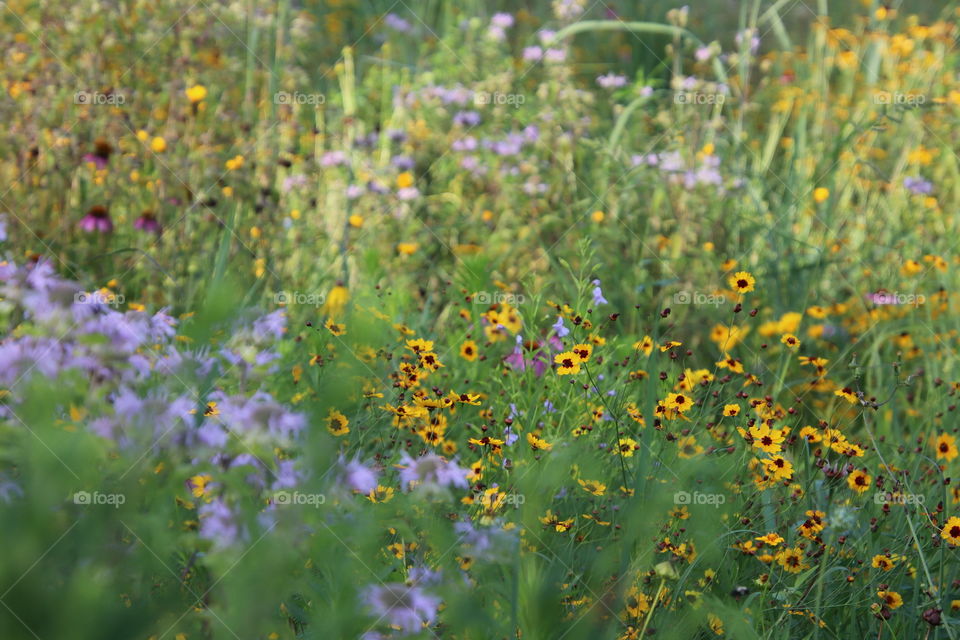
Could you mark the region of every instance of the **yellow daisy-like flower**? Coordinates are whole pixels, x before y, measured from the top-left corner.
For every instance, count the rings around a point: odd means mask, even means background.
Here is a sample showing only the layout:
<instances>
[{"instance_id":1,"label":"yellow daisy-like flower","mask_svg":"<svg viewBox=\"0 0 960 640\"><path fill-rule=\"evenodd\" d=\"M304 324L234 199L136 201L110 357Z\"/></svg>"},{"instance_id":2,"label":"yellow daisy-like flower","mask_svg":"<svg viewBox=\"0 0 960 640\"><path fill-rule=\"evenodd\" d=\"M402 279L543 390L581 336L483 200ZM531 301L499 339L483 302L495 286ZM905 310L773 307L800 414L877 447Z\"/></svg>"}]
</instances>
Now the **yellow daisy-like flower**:
<instances>
[{"instance_id":1,"label":"yellow daisy-like flower","mask_svg":"<svg viewBox=\"0 0 960 640\"><path fill-rule=\"evenodd\" d=\"M726 404L723 409L723 415L725 416L732 417L736 416L740 413L741 407L737 404Z\"/></svg>"},{"instance_id":2,"label":"yellow daisy-like flower","mask_svg":"<svg viewBox=\"0 0 960 640\"><path fill-rule=\"evenodd\" d=\"M335 323L331 317L326 322L324 326L331 334L338 337L346 334L346 330L345 325Z\"/></svg>"},{"instance_id":3,"label":"yellow daisy-like flower","mask_svg":"<svg viewBox=\"0 0 960 640\"><path fill-rule=\"evenodd\" d=\"M746 293L754 291L756 281L753 275L748 272L740 271L728 277L728 283L730 287L739 293Z\"/></svg>"},{"instance_id":4,"label":"yellow daisy-like flower","mask_svg":"<svg viewBox=\"0 0 960 640\"><path fill-rule=\"evenodd\" d=\"M208 91L203 85L197 84L186 89L184 93L190 102L195 104L200 102L206 98Z\"/></svg>"},{"instance_id":5,"label":"yellow daisy-like flower","mask_svg":"<svg viewBox=\"0 0 960 640\"><path fill-rule=\"evenodd\" d=\"M903 603L902 595L895 591L881 590L877 592L877 596L882 599L887 607L892 610L899 608Z\"/></svg>"},{"instance_id":6,"label":"yellow daisy-like flower","mask_svg":"<svg viewBox=\"0 0 960 640\"><path fill-rule=\"evenodd\" d=\"M780 545L784 540L784 538L774 532L773 532L757 537L754 539L768 545L775 547Z\"/></svg>"},{"instance_id":7,"label":"yellow daisy-like flower","mask_svg":"<svg viewBox=\"0 0 960 640\"><path fill-rule=\"evenodd\" d=\"M414 179L413 175L409 172L403 172L398 175L396 182L398 188L402 189L410 187L414 184Z\"/></svg>"},{"instance_id":8,"label":"yellow daisy-like flower","mask_svg":"<svg viewBox=\"0 0 960 640\"><path fill-rule=\"evenodd\" d=\"M859 469L856 469L847 476L847 483L849 488L855 491L859 494L862 494L870 488L872 481L872 477L863 470Z\"/></svg>"},{"instance_id":9,"label":"yellow daisy-like flower","mask_svg":"<svg viewBox=\"0 0 960 640\"><path fill-rule=\"evenodd\" d=\"M475 361L478 356L478 348L476 342L472 340L466 340L461 344L459 352L461 357L470 362Z\"/></svg>"},{"instance_id":10,"label":"yellow daisy-like flower","mask_svg":"<svg viewBox=\"0 0 960 640\"><path fill-rule=\"evenodd\" d=\"M941 531L941 537L945 540L952 546L956 546L960 545L960 517L955 517L955 516L948 519Z\"/></svg>"},{"instance_id":11,"label":"yellow daisy-like flower","mask_svg":"<svg viewBox=\"0 0 960 640\"><path fill-rule=\"evenodd\" d=\"M338 411L331 409L327 417L327 428L330 433L335 436L342 436L350 432L349 425L349 421L345 415Z\"/></svg>"},{"instance_id":12,"label":"yellow daisy-like flower","mask_svg":"<svg viewBox=\"0 0 960 640\"><path fill-rule=\"evenodd\" d=\"M554 362L558 365L556 370L558 375L566 375L579 373L581 369L581 359L576 353L569 351L555 355Z\"/></svg>"},{"instance_id":13,"label":"yellow daisy-like flower","mask_svg":"<svg viewBox=\"0 0 960 640\"><path fill-rule=\"evenodd\" d=\"M789 333L787 333L782 336L780 341L789 348L794 350L798 349L802 342L794 335Z\"/></svg>"},{"instance_id":14,"label":"yellow daisy-like flower","mask_svg":"<svg viewBox=\"0 0 960 640\"><path fill-rule=\"evenodd\" d=\"M681 393L676 393L674 394L669 394L664 403L665 408L675 410L679 413L682 414L694 405L692 399Z\"/></svg>"},{"instance_id":15,"label":"yellow daisy-like flower","mask_svg":"<svg viewBox=\"0 0 960 640\"><path fill-rule=\"evenodd\" d=\"M955 437L945 433L938 436L935 442L936 456L938 460L943 459L949 462L958 456L958 450Z\"/></svg>"},{"instance_id":16,"label":"yellow daisy-like flower","mask_svg":"<svg viewBox=\"0 0 960 640\"><path fill-rule=\"evenodd\" d=\"M607 489L606 485L598 481L592 480L585 480L579 479L578 482L583 489L588 493L595 496L603 496Z\"/></svg>"}]
</instances>

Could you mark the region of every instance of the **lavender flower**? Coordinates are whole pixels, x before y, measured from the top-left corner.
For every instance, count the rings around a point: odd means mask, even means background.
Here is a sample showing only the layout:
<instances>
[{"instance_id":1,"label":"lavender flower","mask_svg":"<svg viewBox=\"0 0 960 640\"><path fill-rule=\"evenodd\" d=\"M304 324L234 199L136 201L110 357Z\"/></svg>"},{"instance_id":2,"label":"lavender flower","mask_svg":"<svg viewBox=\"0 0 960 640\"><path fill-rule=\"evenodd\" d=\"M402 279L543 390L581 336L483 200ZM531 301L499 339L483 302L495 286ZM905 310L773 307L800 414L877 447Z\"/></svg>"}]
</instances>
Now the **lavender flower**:
<instances>
[{"instance_id":1,"label":"lavender flower","mask_svg":"<svg viewBox=\"0 0 960 640\"><path fill-rule=\"evenodd\" d=\"M231 546L241 538L241 529L230 509L219 497L208 504L202 504L198 509L200 523L199 534L201 538L213 541L214 548L221 549Z\"/></svg>"},{"instance_id":2,"label":"lavender flower","mask_svg":"<svg viewBox=\"0 0 960 640\"><path fill-rule=\"evenodd\" d=\"M596 79L598 85L605 89L612 89L626 86L627 82L627 77L623 75L615 74L611 72Z\"/></svg>"},{"instance_id":3,"label":"lavender flower","mask_svg":"<svg viewBox=\"0 0 960 640\"><path fill-rule=\"evenodd\" d=\"M424 624L430 624L435 620L438 608L441 602L440 598L428 594L418 585L407 586L401 582L370 586L363 592L363 599L370 608L373 614L381 619L407 633L414 633L422 629Z\"/></svg>"},{"instance_id":4,"label":"lavender flower","mask_svg":"<svg viewBox=\"0 0 960 640\"><path fill-rule=\"evenodd\" d=\"M906 177L903 182L905 188L915 195L930 195L933 190L933 184L919 176L917 177Z\"/></svg>"},{"instance_id":5,"label":"lavender flower","mask_svg":"<svg viewBox=\"0 0 960 640\"><path fill-rule=\"evenodd\" d=\"M377 472L372 468L364 465L355 459L347 463L341 459L342 482L352 490L363 494L367 494L376 489L378 482Z\"/></svg>"},{"instance_id":6,"label":"lavender flower","mask_svg":"<svg viewBox=\"0 0 960 640\"><path fill-rule=\"evenodd\" d=\"M493 15L491 20L491 24L502 29L506 29L512 27L514 23L514 16L508 13L500 12Z\"/></svg>"},{"instance_id":7,"label":"lavender flower","mask_svg":"<svg viewBox=\"0 0 960 640\"><path fill-rule=\"evenodd\" d=\"M389 13L384 17L383 21L385 25L394 30L403 33L408 33L413 30L411 23L393 13Z\"/></svg>"},{"instance_id":8,"label":"lavender flower","mask_svg":"<svg viewBox=\"0 0 960 640\"><path fill-rule=\"evenodd\" d=\"M543 57L544 53L543 49L539 46L528 46L523 49L522 56L523 60L528 61L538 61Z\"/></svg>"},{"instance_id":9,"label":"lavender flower","mask_svg":"<svg viewBox=\"0 0 960 640\"><path fill-rule=\"evenodd\" d=\"M460 467L454 462L447 460L436 454L430 453L416 459L411 458L405 450L402 455L401 462L404 467L400 473L401 484L405 488L415 485L427 491L437 491L449 486L464 488L468 486L466 478L467 471Z\"/></svg>"},{"instance_id":10,"label":"lavender flower","mask_svg":"<svg viewBox=\"0 0 960 640\"><path fill-rule=\"evenodd\" d=\"M567 336L571 331L567 328L566 328L563 321L563 317L558 315L557 320L552 326L554 333L558 338L562 338Z\"/></svg>"},{"instance_id":11,"label":"lavender flower","mask_svg":"<svg viewBox=\"0 0 960 640\"><path fill-rule=\"evenodd\" d=\"M600 285L600 279L596 279L591 283L595 286L592 292L593 301L593 305L595 306L603 304L608 304L608 301L604 297Z\"/></svg>"},{"instance_id":12,"label":"lavender flower","mask_svg":"<svg viewBox=\"0 0 960 640\"><path fill-rule=\"evenodd\" d=\"M475 111L460 111L453 116L453 124L465 127L474 127L480 124L481 120L481 117L479 113Z\"/></svg>"}]
</instances>

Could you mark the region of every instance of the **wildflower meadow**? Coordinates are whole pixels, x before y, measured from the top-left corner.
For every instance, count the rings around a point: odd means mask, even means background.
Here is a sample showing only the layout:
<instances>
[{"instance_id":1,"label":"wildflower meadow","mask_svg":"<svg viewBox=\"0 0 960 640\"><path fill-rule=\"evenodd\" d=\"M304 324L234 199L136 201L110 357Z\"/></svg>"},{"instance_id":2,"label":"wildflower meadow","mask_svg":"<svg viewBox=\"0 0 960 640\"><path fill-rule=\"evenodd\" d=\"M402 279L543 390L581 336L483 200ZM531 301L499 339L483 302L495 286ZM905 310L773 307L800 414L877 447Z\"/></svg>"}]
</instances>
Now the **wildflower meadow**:
<instances>
[{"instance_id":1,"label":"wildflower meadow","mask_svg":"<svg viewBox=\"0 0 960 640\"><path fill-rule=\"evenodd\" d=\"M416 0L5 0L0 3L0 542L0 640L636 640L650 638L685 640L960 640L960 419L960 253L960 2L944 0Z\"/></svg>"}]
</instances>

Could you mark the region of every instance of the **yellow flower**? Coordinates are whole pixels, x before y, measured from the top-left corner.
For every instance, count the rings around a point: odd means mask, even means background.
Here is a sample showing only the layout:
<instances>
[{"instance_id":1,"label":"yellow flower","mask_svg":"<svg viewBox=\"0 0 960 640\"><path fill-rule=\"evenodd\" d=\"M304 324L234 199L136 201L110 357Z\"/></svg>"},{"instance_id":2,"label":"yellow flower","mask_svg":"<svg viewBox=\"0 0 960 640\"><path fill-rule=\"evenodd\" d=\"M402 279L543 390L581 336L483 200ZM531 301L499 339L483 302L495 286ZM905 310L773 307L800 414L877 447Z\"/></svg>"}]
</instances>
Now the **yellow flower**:
<instances>
[{"instance_id":1,"label":"yellow flower","mask_svg":"<svg viewBox=\"0 0 960 640\"><path fill-rule=\"evenodd\" d=\"M554 362L558 365L557 370L557 375L566 375L579 373L581 369L580 365L581 361L580 357L572 351L568 351L555 355Z\"/></svg>"},{"instance_id":2,"label":"yellow flower","mask_svg":"<svg viewBox=\"0 0 960 640\"><path fill-rule=\"evenodd\" d=\"M404 242L406 243L398 243L397 248L398 252L402 255L411 255L415 253L419 246L417 243Z\"/></svg>"},{"instance_id":3,"label":"yellow flower","mask_svg":"<svg viewBox=\"0 0 960 640\"><path fill-rule=\"evenodd\" d=\"M476 342L472 340L467 340L460 346L460 355L466 360L471 362L476 360L478 355L477 346Z\"/></svg>"},{"instance_id":4,"label":"yellow flower","mask_svg":"<svg viewBox=\"0 0 960 640\"><path fill-rule=\"evenodd\" d=\"M396 183L398 188L402 189L410 187L414 184L414 179L413 175L409 172L403 172L397 176Z\"/></svg>"},{"instance_id":5,"label":"yellow flower","mask_svg":"<svg viewBox=\"0 0 960 640\"><path fill-rule=\"evenodd\" d=\"M825 201L829 198L830 194L830 190L824 187L819 187L814 190L813 195L815 202L819 204Z\"/></svg>"},{"instance_id":6,"label":"yellow flower","mask_svg":"<svg viewBox=\"0 0 960 640\"><path fill-rule=\"evenodd\" d=\"M899 608L903 604L903 600L899 593L895 591L881 590L877 592L877 596L882 599L887 607L892 610Z\"/></svg>"},{"instance_id":7,"label":"yellow flower","mask_svg":"<svg viewBox=\"0 0 960 640\"><path fill-rule=\"evenodd\" d=\"M165 151L167 147L167 144L164 138L158 136L153 138L150 145L151 149L155 153L161 153Z\"/></svg>"},{"instance_id":8,"label":"yellow flower","mask_svg":"<svg viewBox=\"0 0 960 640\"><path fill-rule=\"evenodd\" d=\"M337 410L331 409L327 417L327 428L330 433L335 436L342 436L350 432L349 425L349 421L346 416Z\"/></svg>"},{"instance_id":9,"label":"yellow flower","mask_svg":"<svg viewBox=\"0 0 960 640\"><path fill-rule=\"evenodd\" d=\"M941 537L945 540L952 546L956 546L960 545L960 518L954 516L949 518L941 531Z\"/></svg>"},{"instance_id":10,"label":"yellow flower","mask_svg":"<svg viewBox=\"0 0 960 640\"><path fill-rule=\"evenodd\" d=\"M332 288L327 296L323 306L323 311L329 316L333 318L339 317L349 300L349 290L345 287L341 285L337 285Z\"/></svg>"},{"instance_id":11,"label":"yellow flower","mask_svg":"<svg viewBox=\"0 0 960 640\"><path fill-rule=\"evenodd\" d=\"M538 437L532 433L527 433L527 440L528 443L534 451L544 450L548 451L552 449L552 444L543 439Z\"/></svg>"},{"instance_id":12,"label":"yellow flower","mask_svg":"<svg viewBox=\"0 0 960 640\"><path fill-rule=\"evenodd\" d=\"M859 494L862 494L870 488L872 481L872 477L864 471L859 469L856 469L847 476L847 483L849 488L855 491Z\"/></svg>"},{"instance_id":13,"label":"yellow flower","mask_svg":"<svg viewBox=\"0 0 960 640\"><path fill-rule=\"evenodd\" d=\"M603 496L606 491L606 485L598 481L590 480L585 480L579 479L578 482L583 489L588 493L595 496Z\"/></svg>"},{"instance_id":14,"label":"yellow flower","mask_svg":"<svg viewBox=\"0 0 960 640\"><path fill-rule=\"evenodd\" d=\"M944 459L949 462L958 456L958 449L956 445L956 437L943 433L935 440L936 456L937 459Z\"/></svg>"},{"instance_id":15,"label":"yellow flower","mask_svg":"<svg viewBox=\"0 0 960 640\"><path fill-rule=\"evenodd\" d=\"M202 85L197 84L184 90L189 101L194 104L204 100L207 95L207 89Z\"/></svg>"},{"instance_id":16,"label":"yellow flower","mask_svg":"<svg viewBox=\"0 0 960 640\"><path fill-rule=\"evenodd\" d=\"M794 335L789 333L785 333L781 338L781 343L785 344L789 349L795 350L799 348L801 341Z\"/></svg>"},{"instance_id":17,"label":"yellow flower","mask_svg":"<svg viewBox=\"0 0 960 640\"><path fill-rule=\"evenodd\" d=\"M731 288L740 293L747 293L755 290L755 277L748 272L740 271L728 277L728 283Z\"/></svg>"}]
</instances>

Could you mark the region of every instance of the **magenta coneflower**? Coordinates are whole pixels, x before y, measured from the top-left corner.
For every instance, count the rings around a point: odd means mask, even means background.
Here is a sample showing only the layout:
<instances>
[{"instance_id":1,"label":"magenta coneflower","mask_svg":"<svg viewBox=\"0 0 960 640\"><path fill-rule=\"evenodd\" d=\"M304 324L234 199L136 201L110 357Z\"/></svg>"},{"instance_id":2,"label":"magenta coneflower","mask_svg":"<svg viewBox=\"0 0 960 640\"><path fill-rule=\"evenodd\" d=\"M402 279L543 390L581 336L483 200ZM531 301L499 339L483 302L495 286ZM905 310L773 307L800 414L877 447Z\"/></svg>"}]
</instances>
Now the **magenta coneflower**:
<instances>
[{"instance_id":1,"label":"magenta coneflower","mask_svg":"<svg viewBox=\"0 0 960 640\"><path fill-rule=\"evenodd\" d=\"M95 205L89 211L79 223L80 228L87 232L94 232L107 234L113 232L113 224L110 218L107 208L101 205Z\"/></svg>"},{"instance_id":2,"label":"magenta coneflower","mask_svg":"<svg viewBox=\"0 0 960 640\"><path fill-rule=\"evenodd\" d=\"M94 152L83 155L83 161L93 163L98 171L106 168L111 154L113 150L112 146L103 138L98 138L94 143Z\"/></svg>"},{"instance_id":3,"label":"magenta coneflower","mask_svg":"<svg viewBox=\"0 0 960 640\"><path fill-rule=\"evenodd\" d=\"M144 211L137 219L134 223L134 228L138 230L159 235L162 233L162 228L160 224L157 220L153 212L149 211Z\"/></svg>"}]
</instances>

